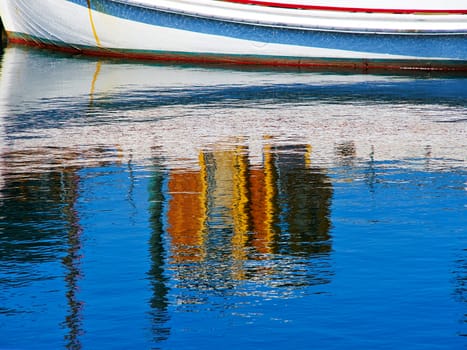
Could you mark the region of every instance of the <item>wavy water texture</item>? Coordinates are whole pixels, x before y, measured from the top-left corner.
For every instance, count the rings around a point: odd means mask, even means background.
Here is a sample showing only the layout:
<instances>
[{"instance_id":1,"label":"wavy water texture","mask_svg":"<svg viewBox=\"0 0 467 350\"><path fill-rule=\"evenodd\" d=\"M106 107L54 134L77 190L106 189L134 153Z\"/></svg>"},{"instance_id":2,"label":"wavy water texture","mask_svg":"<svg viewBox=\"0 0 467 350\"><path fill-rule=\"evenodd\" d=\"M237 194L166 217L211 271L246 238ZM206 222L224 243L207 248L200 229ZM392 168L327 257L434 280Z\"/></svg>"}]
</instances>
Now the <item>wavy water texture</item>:
<instances>
[{"instance_id":1,"label":"wavy water texture","mask_svg":"<svg viewBox=\"0 0 467 350\"><path fill-rule=\"evenodd\" d=\"M0 328L0 348L55 349L118 348L199 349L237 348L354 349L461 349L465 346L466 302L465 294L467 159L467 79L457 76L406 76L321 74L316 72L235 70L224 67L154 65L84 59L8 47L0 59Z\"/></svg>"}]
</instances>

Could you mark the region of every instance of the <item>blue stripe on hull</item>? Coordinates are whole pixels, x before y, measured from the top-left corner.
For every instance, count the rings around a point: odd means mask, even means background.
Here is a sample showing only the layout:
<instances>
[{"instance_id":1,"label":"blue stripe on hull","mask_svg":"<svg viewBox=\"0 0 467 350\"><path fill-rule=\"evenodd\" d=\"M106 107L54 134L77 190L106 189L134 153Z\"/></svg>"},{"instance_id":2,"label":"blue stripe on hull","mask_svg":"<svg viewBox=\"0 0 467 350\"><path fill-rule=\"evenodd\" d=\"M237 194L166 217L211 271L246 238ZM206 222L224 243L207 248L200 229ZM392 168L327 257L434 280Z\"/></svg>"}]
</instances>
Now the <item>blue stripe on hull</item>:
<instances>
[{"instance_id":1,"label":"blue stripe on hull","mask_svg":"<svg viewBox=\"0 0 467 350\"><path fill-rule=\"evenodd\" d=\"M426 57L467 60L467 34L459 35L408 35L386 34L376 35L370 34L343 33L320 31L313 31L298 29L288 29L222 21L217 20L161 11L161 10L139 7L107 0L91 0L91 5L94 10L113 16L142 23L206 34L217 35L239 39L260 41L260 42L340 50L420 57ZM72 2L87 7L87 0L68 0Z\"/></svg>"},{"instance_id":2,"label":"blue stripe on hull","mask_svg":"<svg viewBox=\"0 0 467 350\"><path fill-rule=\"evenodd\" d=\"M159 26L207 34L216 35L245 40L252 40L269 43L292 45L328 49L336 49L350 51L419 57L440 58L459 60L467 60L467 34L457 35L425 35L369 34L345 33L278 28L241 23L236 23L167 12L160 10L129 5L109 0L91 0L91 5L94 10L123 19ZM67 0L69 1L87 7L87 0Z\"/></svg>"}]
</instances>

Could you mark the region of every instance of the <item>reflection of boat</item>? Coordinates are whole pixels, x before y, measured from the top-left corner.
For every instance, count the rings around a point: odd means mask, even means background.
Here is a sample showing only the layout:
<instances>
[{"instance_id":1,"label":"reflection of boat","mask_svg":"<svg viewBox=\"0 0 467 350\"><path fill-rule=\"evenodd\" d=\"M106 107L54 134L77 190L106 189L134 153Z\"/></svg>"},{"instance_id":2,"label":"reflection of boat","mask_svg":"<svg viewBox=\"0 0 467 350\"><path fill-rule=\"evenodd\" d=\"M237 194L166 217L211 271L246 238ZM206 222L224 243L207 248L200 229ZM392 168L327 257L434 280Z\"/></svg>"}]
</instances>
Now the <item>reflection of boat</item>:
<instances>
[{"instance_id":1,"label":"reflection of boat","mask_svg":"<svg viewBox=\"0 0 467 350\"><path fill-rule=\"evenodd\" d=\"M1 0L0 13L11 42L95 55L144 59L172 60L190 62L225 62L230 63L324 67L335 66L350 69L418 69L467 70L467 8L462 0L429 1L423 0L404 0L381 1L376 4L367 0L295 0L264 1L260 0L111 0L45 0L32 2L21 0Z\"/></svg>"},{"instance_id":2,"label":"reflection of boat","mask_svg":"<svg viewBox=\"0 0 467 350\"><path fill-rule=\"evenodd\" d=\"M41 51L10 47L4 51L0 79L0 139L4 139L3 152L33 152L39 157L37 150L48 149L42 154L47 158L49 152L55 152L55 160L83 163L96 160L95 152L104 152L107 159L117 156L123 161L146 162L157 154L171 167L198 165L199 150L221 143L228 149L241 144L248 147L251 164L262 164L263 136L268 135L275 141L271 145L308 144L312 146L311 162L328 164L336 159L337 145L351 142L355 151L351 154L357 159L389 160L424 157L429 146L432 158L458 160L465 164L465 130L467 86L463 78L420 79L411 77L359 74L355 75L250 71L193 67L133 64L116 61L101 61L46 54ZM62 154L66 149L88 155L74 160Z\"/></svg>"}]
</instances>

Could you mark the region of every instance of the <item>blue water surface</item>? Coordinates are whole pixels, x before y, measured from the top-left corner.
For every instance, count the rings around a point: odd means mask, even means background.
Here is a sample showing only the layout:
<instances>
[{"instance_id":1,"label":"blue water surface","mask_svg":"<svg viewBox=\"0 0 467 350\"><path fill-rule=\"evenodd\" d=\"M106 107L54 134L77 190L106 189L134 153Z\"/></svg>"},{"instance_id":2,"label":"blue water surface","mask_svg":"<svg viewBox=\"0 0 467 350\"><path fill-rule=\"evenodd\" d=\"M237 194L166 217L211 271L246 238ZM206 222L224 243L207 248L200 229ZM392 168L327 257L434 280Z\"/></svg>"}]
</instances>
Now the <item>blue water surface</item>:
<instances>
[{"instance_id":1,"label":"blue water surface","mask_svg":"<svg viewBox=\"0 0 467 350\"><path fill-rule=\"evenodd\" d=\"M467 81L464 77L323 75L311 72L256 72L206 67L177 67L98 61L13 48L5 49L0 68L1 99L0 158L0 349L459 349L466 348L467 189L466 144L459 136L467 132ZM393 130L408 134L405 138L393 138ZM363 131L356 128L360 119L367 117Z\"/></svg>"}]
</instances>

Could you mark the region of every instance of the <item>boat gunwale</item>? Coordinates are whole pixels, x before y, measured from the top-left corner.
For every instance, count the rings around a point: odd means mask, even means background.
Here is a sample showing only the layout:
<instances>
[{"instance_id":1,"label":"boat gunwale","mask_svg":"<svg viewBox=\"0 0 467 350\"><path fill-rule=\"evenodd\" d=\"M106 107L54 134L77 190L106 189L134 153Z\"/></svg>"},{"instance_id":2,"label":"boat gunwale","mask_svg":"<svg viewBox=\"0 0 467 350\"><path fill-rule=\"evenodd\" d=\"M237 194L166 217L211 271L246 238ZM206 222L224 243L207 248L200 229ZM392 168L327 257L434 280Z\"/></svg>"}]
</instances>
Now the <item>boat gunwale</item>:
<instances>
[{"instance_id":1,"label":"boat gunwale","mask_svg":"<svg viewBox=\"0 0 467 350\"><path fill-rule=\"evenodd\" d=\"M467 9L409 9L397 8L393 9L389 8L372 8L352 7L334 6L312 5L293 3L284 3L272 1L250 0L219 0L221 1L242 4L260 6L281 8L303 10L327 11L344 12L380 13L391 14L418 14L423 15L428 14L432 15L459 14L467 15Z\"/></svg>"},{"instance_id":2,"label":"boat gunwale","mask_svg":"<svg viewBox=\"0 0 467 350\"><path fill-rule=\"evenodd\" d=\"M295 23L266 20L264 18L260 21L250 19L246 19L239 17L230 17L218 14L208 13L203 13L199 11L191 11L173 6L172 7L159 3L151 5L143 1L109 0L105 0L113 3L117 3L131 7L136 7L173 14L218 21L247 25L276 28L298 30L329 32L354 34L389 35L417 35L438 36L449 35L458 36L467 35L467 25L462 30L444 29L436 29L400 28L396 29L377 27L359 28L348 26L338 26L308 25ZM387 16L398 16L398 21L405 22L415 22L420 23L419 18L414 18L413 14L405 13L376 13L356 12L349 12L354 16L353 21L358 21L379 20L383 22L388 21ZM335 20L345 20L345 18L337 18L333 16L329 18L321 14L328 11L309 11L301 14L307 19L315 17L324 20L330 19ZM238 6L237 0L215 0L217 6L222 6L219 4L231 4ZM453 14L448 17L451 21L454 16L459 16L463 19L464 15ZM286 8L270 8L272 9L289 11L292 9ZM194 3L190 0L183 0L175 2ZM370 17L367 15L382 16L382 18L376 18ZM434 16L427 15L430 19ZM93 10L99 12L98 8ZM308 15L313 12L313 16ZM441 15L435 17L439 18Z\"/></svg>"}]
</instances>

